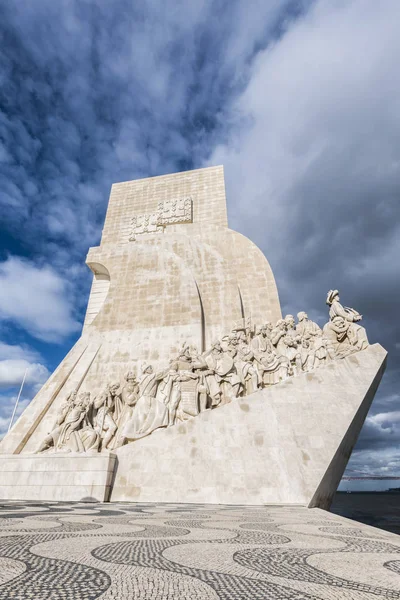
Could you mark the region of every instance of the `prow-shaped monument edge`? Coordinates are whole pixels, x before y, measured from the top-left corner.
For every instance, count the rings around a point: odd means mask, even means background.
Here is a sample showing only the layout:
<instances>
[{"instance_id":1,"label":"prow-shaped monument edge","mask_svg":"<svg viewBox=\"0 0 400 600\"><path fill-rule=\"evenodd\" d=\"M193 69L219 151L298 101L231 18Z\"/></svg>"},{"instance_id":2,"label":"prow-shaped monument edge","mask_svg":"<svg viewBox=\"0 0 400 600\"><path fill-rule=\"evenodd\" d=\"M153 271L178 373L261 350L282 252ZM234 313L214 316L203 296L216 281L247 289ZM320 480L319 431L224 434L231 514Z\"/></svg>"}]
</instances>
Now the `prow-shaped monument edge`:
<instances>
[{"instance_id":1,"label":"prow-shaped monument edge","mask_svg":"<svg viewBox=\"0 0 400 600\"><path fill-rule=\"evenodd\" d=\"M0 497L43 500L118 499L149 501L255 503L275 502L327 506L363 421L381 372L385 352L378 345L370 346L358 312L341 305L338 290L328 291L329 320L322 329L303 312L282 318L278 294L271 267L260 249L250 239L228 228L223 167L220 166L113 184L100 245L89 250L86 262L94 276L81 337L0 444L4 483L0 488Z\"/></svg>"},{"instance_id":2,"label":"prow-shaped monument edge","mask_svg":"<svg viewBox=\"0 0 400 600\"><path fill-rule=\"evenodd\" d=\"M372 363L370 367L370 376L374 376L369 387L331 461L323 477L308 506L311 508L318 507L324 509L329 510L332 502L333 496L337 489L356 442L369 410L385 370L387 361L387 353L378 343L369 348L370 352L373 350L376 355L378 366L381 359L381 364L378 369ZM348 358L349 362L355 362L360 357L356 354ZM364 359L363 355L360 359Z\"/></svg>"}]
</instances>

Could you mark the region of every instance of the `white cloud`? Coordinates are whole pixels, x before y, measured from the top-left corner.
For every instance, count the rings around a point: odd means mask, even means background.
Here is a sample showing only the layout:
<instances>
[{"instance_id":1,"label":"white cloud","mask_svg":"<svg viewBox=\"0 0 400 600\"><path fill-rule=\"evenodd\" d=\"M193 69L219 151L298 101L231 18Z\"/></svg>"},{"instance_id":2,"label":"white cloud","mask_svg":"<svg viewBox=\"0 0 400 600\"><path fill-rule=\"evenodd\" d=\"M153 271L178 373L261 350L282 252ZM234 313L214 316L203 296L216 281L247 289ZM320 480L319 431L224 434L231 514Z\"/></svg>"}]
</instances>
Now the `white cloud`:
<instances>
[{"instance_id":1,"label":"white cloud","mask_svg":"<svg viewBox=\"0 0 400 600\"><path fill-rule=\"evenodd\" d=\"M79 329L80 325L74 318L72 312L72 304L68 294L67 282L60 277L53 269L47 266L38 266L33 263L18 257L11 256L4 262L0 264L0 319L9 320L28 331L32 335L42 340L56 342Z\"/></svg>"},{"instance_id":2,"label":"white cloud","mask_svg":"<svg viewBox=\"0 0 400 600\"><path fill-rule=\"evenodd\" d=\"M21 384L25 372L26 370L26 384L36 386L44 383L49 376L49 371L45 366L39 363L30 363L25 360L17 360L4 360L0 361L0 387L6 388L19 385Z\"/></svg>"},{"instance_id":3,"label":"white cloud","mask_svg":"<svg viewBox=\"0 0 400 600\"><path fill-rule=\"evenodd\" d=\"M40 360L40 354L35 350L25 345L11 345L0 341L0 360L18 360L22 359L30 362Z\"/></svg>"},{"instance_id":4,"label":"white cloud","mask_svg":"<svg viewBox=\"0 0 400 600\"><path fill-rule=\"evenodd\" d=\"M27 346L15 345L10 345L0 341L0 388L16 387L20 385L26 370L25 387L28 387L32 392L36 392L47 379L50 373L45 365L41 363L42 359L39 353L35 350Z\"/></svg>"},{"instance_id":5,"label":"white cloud","mask_svg":"<svg viewBox=\"0 0 400 600\"><path fill-rule=\"evenodd\" d=\"M9 396L0 395L0 440L8 430L12 414L14 409L17 395ZM17 418L21 415L30 402L33 396L27 397L29 396L22 395L18 404L14 419L14 423Z\"/></svg>"},{"instance_id":6,"label":"white cloud","mask_svg":"<svg viewBox=\"0 0 400 600\"><path fill-rule=\"evenodd\" d=\"M22 391L22 395L17 408L16 417L18 417L37 393L48 378L50 374L46 366L40 362L42 359L39 353L35 350L27 346L15 345L10 345L0 341L0 390L4 392L9 389L13 388L13 394L4 393L0 395L0 437L7 431L19 388L26 372L25 382Z\"/></svg>"},{"instance_id":7,"label":"white cloud","mask_svg":"<svg viewBox=\"0 0 400 600\"><path fill-rule=\"evenodd\" d=\"M400 410L394 411L375 414L375 415L368 417L367 422L375 426L385 428L389 422L391 425L398 424L400 425Z\"/></svg>"}]
</instances>

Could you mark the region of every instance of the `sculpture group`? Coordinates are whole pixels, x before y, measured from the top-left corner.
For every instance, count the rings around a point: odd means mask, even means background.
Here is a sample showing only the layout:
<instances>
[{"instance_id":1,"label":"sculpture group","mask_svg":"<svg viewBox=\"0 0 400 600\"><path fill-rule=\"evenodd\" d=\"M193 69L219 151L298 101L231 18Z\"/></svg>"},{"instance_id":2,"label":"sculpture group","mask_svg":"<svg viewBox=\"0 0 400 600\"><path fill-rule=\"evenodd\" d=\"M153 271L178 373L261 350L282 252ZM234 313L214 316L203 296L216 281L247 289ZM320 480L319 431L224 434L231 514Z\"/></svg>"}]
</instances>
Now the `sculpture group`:
<instances>
[{"instance_id":1,"label":"sculpture group","mask_svg":"<svg viewBox=\"0 0 400 600\"><path fill-rule=\"evenodd\" d=\"M168 427L193 417L204 411L226 404L235 398L247 395L267 386L274 385L300 373L312 371L327 363L364 349L369 345L365 330L357 323L363 318L356 310L341 306L338 290L329 290L326 302L329 307L329 321L322 329L303 312L297 313L298 324L290 314L273 324L267 323L257 327L245 320L234 327L230 333L212 344L211 348L200 354L195 347L184 344L177 357L172 358L166 369L155 372L150 364L142 364L139 380L133 371L127 372L123 386L118 382L108 384L103 391L92 398L89 391L80 392L72 391L60 408L54 427L41 443L38 452L96 452L113 449L146 436L158 429Z\"/></svg>"}]
</instances>

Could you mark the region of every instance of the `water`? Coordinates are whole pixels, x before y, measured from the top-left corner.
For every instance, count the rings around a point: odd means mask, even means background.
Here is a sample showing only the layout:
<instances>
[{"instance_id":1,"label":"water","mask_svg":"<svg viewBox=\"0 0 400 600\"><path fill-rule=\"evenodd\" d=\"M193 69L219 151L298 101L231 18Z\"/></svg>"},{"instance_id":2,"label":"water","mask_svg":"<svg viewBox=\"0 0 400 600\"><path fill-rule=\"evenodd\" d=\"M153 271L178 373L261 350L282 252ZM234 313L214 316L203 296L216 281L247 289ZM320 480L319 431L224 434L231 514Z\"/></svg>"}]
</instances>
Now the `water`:
<instances>
[{"instance_id":1,"label":"water","mask_svg":"<svg viewBox=\"0 0 400 600\"><path fill-rule=\"evenodd\" d=\"M393 533L400 534L400 492L354 492L350 493L342 492L337 492L334 498L331 508L331 512L363 523L389 531Z\"/></svg>"},{"instance_id":2,"label":"water","mask_svg":"<svg viewBox=\"0 0 400 600\"><path fill-rule=\"evenodd\" d=\"M348 480L344 479L340 482L338 490L340 492L345 492L349 491L354 492L383 492L387 491L391 488L400 488L400 476L392 479L373 479L365 478L357 480L355 479Z\"/></svg>"}]
</instances>

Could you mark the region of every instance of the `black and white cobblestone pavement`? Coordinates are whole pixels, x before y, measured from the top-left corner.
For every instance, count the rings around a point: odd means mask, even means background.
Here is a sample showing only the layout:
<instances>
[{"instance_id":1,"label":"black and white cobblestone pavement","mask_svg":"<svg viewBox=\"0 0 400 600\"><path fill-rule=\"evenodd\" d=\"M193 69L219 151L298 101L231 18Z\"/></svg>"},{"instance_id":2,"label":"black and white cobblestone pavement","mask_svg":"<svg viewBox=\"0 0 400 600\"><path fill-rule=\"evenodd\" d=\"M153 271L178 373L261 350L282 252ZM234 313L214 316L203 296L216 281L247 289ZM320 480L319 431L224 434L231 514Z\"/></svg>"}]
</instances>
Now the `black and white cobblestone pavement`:
<instances>
[{"instance_id":1,"label":"black and white cobblestone pavement","mask_svg":"<svg viewBox=\"0 0 400 600\"><path fill-rule=\"evenodd\" d=\"M245 600L326 600L400 599L400 537L320 510L286 506L224 506L181 504L111 504L4 502L0 504L0 600L134 600L196 600L200 599Z\"/></svg>"}]
</instances>

